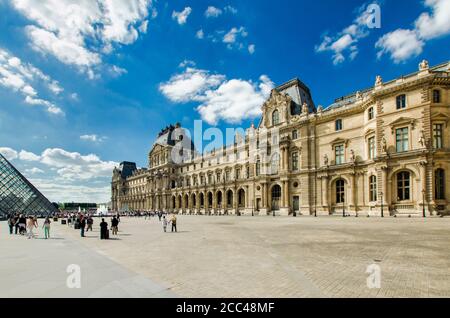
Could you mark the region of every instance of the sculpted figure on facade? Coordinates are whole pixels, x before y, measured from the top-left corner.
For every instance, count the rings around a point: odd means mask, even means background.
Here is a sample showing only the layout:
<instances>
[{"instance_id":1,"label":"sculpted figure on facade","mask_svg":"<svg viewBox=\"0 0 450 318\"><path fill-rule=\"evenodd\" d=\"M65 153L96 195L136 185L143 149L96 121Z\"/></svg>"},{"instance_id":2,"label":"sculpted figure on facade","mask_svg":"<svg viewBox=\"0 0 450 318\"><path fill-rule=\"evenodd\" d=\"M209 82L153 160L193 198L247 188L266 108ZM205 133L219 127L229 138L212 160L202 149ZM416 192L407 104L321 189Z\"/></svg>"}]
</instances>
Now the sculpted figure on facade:
<instances>
[{"instance_id":1,"label":"sculpted figure on facade","mask_svg":"<svg viewBox=\"0 0 450 318\"><path fill-rule=\"evenodd\" d=\"M422 61L419 65L419 70L421 71L428 70L429 68L429 64L427 60L422 60Z\"/></svg>"}]
</instances>

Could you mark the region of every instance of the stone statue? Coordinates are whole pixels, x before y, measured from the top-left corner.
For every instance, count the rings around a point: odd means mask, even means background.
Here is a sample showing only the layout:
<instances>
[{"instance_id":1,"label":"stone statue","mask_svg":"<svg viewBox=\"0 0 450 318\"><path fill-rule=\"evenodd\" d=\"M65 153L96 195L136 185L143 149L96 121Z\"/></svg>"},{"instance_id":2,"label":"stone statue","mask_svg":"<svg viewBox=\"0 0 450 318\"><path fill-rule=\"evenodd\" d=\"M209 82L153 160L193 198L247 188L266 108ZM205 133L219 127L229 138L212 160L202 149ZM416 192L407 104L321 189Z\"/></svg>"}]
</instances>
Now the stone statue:
<instances>
[{"instance_id":1,"label":"stone statue","mask_svg":"<svg viewBox=\"0 0 450 318\"><path fill-rule=\"evenodd\" d=\"M356 161L356 157L353 149L351 150L350 151L350 159L352 163L355 163Z\"/></svg>"},{"instance_id":2,"label":"stone statue","mask_svg":"<svg viewBox=\"0 0 450 318\"><path fill-rule=\"evenodd\" d=\"M426 145L425 135L423 129L420 134L419 144L423 147L427 146Z\"/></svg>"},{"instance_id":3,"label":"stone statue","mask_svg":"<svg viewBox=\"0 0 450 318\"><path fill-rule=\"evenodd\" d=\"M362 95L359 90L358 92L357 90L356 95L357 96L355 96L357 100L358 100L362 99Z\"/></svg>"},{"instance_id":4,"label":"stone statue","mask_svg":"<svg viewBox=\"0 0 450 318\"><path fill-rule=\"evenodd\" d=\"M386 153L387 151L387 143L385 138L383 137L381 141L381 148L383 153Z\"/></svg>"},{"instance_id":5,"label":"stone statue","mask_svg":"<svg viewBox=\"0 0 450 318\"><path fill-rule=\"evenodd\" d=\"M329 159L326 153L324 156L324 165L327 166L329 165Z\"/></svg>"},{"instance_id":6,"label":"stone statue","mask_svg":"<svg viewBox=\"0 0 450 318\"><path fill-rule=\"evenodd\" d=\"M383 83L382 77L379 75L377 75L376 78L375 86L381 86Z\"/></svg>"},{"instance_id":7,"label":"stone statue","mask_svg":"<svg viewBox=\"0 0 450 318\"><path fill-rule=\"evenodd\" d=\"M305 101L302 106L302 114L309 114L309 108L307 104L306 103Z\"/></svg>"},{"instance_id":8,"label":"stone statue","mask_svg":"<svg viewBox=\"0 0 450 318\"><path fill-rule=\"evenodd\" d=\"M419 70L421 71L428 70L429 68L429 64L427 60L423 60L419 65Z\"/></svg>"},{"instance_id":9,"label":"stone statue","mask_svg":"<svg viewBox=\"0 0 450 318\"><path fill-rule=\"evenodd\" d=\"M319 113L322 113L323 111L323 106L321 105L319 105L317 109L318 114Z\"/></svg>"}]
</instances>

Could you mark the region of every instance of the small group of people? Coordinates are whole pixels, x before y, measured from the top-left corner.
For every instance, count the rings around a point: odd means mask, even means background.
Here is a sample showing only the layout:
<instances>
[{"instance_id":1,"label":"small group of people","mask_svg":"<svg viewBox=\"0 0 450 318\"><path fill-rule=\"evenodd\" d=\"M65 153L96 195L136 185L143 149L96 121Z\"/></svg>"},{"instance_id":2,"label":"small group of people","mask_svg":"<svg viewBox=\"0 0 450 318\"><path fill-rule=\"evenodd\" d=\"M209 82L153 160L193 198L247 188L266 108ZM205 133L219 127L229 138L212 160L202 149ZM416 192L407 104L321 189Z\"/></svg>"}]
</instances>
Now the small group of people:
<instances>
[{"instance_id":1,"label":"small group of people","mask_svg":"<svg viewBox=\"0 0 450 318\"><path fill-rule=\"evenodd\" d=\"M175 214L172 214L168 220L165 215L162 218L163 228L164 232L167 232L167 228L170 223L171 225L171 232L177 232L177 219Z\"/></svg>"},{"instance_id":2,"label":"small group of people","mask_svg":"<svg viewBox=\"0 0 450 318\"><path fill-rule=\"evenodd\" d=\"M38 228L39 224L36 216L30 216L26 217L26 216L22 214L17 215L8 215L7 220L10 235L14 234L17 235L21 235L25 236L29 239L35 238L34 229ZM48 215L44 220L42 228L44 229L44 238L49 240L50 236L50 229L51 221Z\"/></svg>"}]
</instances>

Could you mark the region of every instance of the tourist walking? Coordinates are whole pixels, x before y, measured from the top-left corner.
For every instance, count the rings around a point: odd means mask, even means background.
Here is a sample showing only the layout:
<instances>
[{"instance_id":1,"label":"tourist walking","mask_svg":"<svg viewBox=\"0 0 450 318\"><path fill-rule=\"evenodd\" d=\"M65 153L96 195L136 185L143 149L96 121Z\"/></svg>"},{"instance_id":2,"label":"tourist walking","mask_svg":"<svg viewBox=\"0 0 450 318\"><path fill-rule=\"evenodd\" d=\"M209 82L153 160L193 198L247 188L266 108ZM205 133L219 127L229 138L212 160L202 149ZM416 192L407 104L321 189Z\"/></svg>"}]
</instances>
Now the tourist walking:
<instances>
[{"instance_id":1,"label":"tourist walking","mask_svg":"<svg viewBox=\"0 0 450 318\"><path fill-rule=\"evenodd\" d=\"M161 223L162 214L159 210L158 214L159 220Z\"/></svg>"},{"instance_id":2,"label":"tourist walking","mask_svg":"<svg viewBox=\"0 0 450 318\"><path fill-rule=\"evenodd\" d=\"M43 225L44 232L44 236L46 240L47 239L50 238L50 226L51 222L49 217L46 217L46 218Z\"/></svg>"},{"instance_id":3,"label":"tourist walking","mask_svg":"<svg viewBox=\"0 0 450 318\"><path fill-rule=\"evenodd\" d=\"M80 221L80 227L81 237L85 237L86 220L84 216L81 216Z\"/></svg>"},{"instance_id":4,"label":"tourist walking","mask_svg":"<svg viewBox=\"0 0 450 318\"><path fill-rule=\"evenodd\" d=\"M170 221L172 226L172 230L170 231L175 232L173 231L177 232L177 219L175 215L176 214L173 214Z\"/></svg>"},{"instance_id":5,"label":"tourist walking","mask_svg":"<svg viewBox=\"0 0 450 318\"><path fill-rule=\"evenodd\" d=\"M33 230L36 226L36 223L33 217L31 215L26 222L26 227L28 230L28 239L34 238L34 235Z\"/></svg>"},{"instance_id":6,"label":"tourist walking","mask_svg":"<svg viewBox=\"0 0 450 318\"><path fill-rule=\"evenodd\" d=\"M107 233L108 231L108 223L104 221L106 220L103 218L102 217L102 222L100 224L100 238L101 240L109 238L108 237Z\"/></svg>"},{"instance_id":7,"label":"tourist walking","mask_svg":"<svg viewBox=\"0 0 450 318\"><path fill-rule=\"evenodd\" d=\"M21 214L19 217L18 223L19 227L19 233L20 235L24 235L26 232L26 226L27 220L25 216Z\"/></svg>"},{"instance_id":8,"label":"tourist walking","mask_svg":"<svg viewBox=\"0 0 450 318\"><path fill-rule=\"evenodd\" d=\"M114 216L111 222L112 233L113 235L117 235L118 234L118 230L119 220L115 217Z\"/></svg>"},{"instance_id":9,"label":"tourist walking","mask_svg":"<svg viewBox=\"0 0 450 318\"><path fill-rule=\"evenodd\" d=\"M9 215L8 220L9 232L11 236L13 233L13 229L16 222L15 223L15 219L13 215Z\"/></svg>"},{"instance_id":10,"label":"tourist walking","mask_svg":"<svg viewBox=\"0 0 450 318\"><path fill-rule=\"evenodd\" d=\"M92 227L94 222L92 216L89 216L87 219L86 224L87 222L87 227L86 231L87 233L90 229L91 233L93 231Z\"/></svg>"},{"instance_id":11,"label":"tourist walking","mask_svg":"<svg viewBox=\"0 0 450 318\"><path fill-rule=\"evenodd\" d=\"M162 224L163 222L163 228L164 232L168 232L167 231L168 222L165 216L163 218Z\"/></svg>"}]
</instances>

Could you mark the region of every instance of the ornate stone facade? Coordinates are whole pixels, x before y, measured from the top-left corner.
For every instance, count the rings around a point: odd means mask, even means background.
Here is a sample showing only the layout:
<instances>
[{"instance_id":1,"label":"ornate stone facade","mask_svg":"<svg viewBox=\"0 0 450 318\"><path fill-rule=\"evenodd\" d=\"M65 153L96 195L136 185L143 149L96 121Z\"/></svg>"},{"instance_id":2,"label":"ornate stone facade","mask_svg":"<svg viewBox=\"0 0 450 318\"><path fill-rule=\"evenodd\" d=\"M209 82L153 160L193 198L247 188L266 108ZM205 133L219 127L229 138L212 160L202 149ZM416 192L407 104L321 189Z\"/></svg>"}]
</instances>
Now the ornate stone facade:
<instances>
[{"instance_id":1,"label":"ornate stone facade","mask_svg":"<svg viewBox=\"0 0 450 318\"><path fill-rule=\"evenodd\" d=\"M273 90L269 99L262 107L263 114L258 128L251 127L246 131L245 142L207 153L177 164L171 158L171 154L183 138L171 136L176 127L169 127L161 133L149 154L149 168L137 170L124 174L123 166L114 170L112 184L112 202L114 210L164 210L177 213L201 214L310 215L348 214L353 215L399 215L450 214L450 62L430 68L427 61L419 64L419 71L388 82L376 76L375 87L341 98L327 108L315 107L309 90L300 80L293 80ZM263 130L276 128L277 134L269 132L268 147L260 146ZM251 147L251 136L256 136L257 147Z\"/></svg>"}]
</instances>

